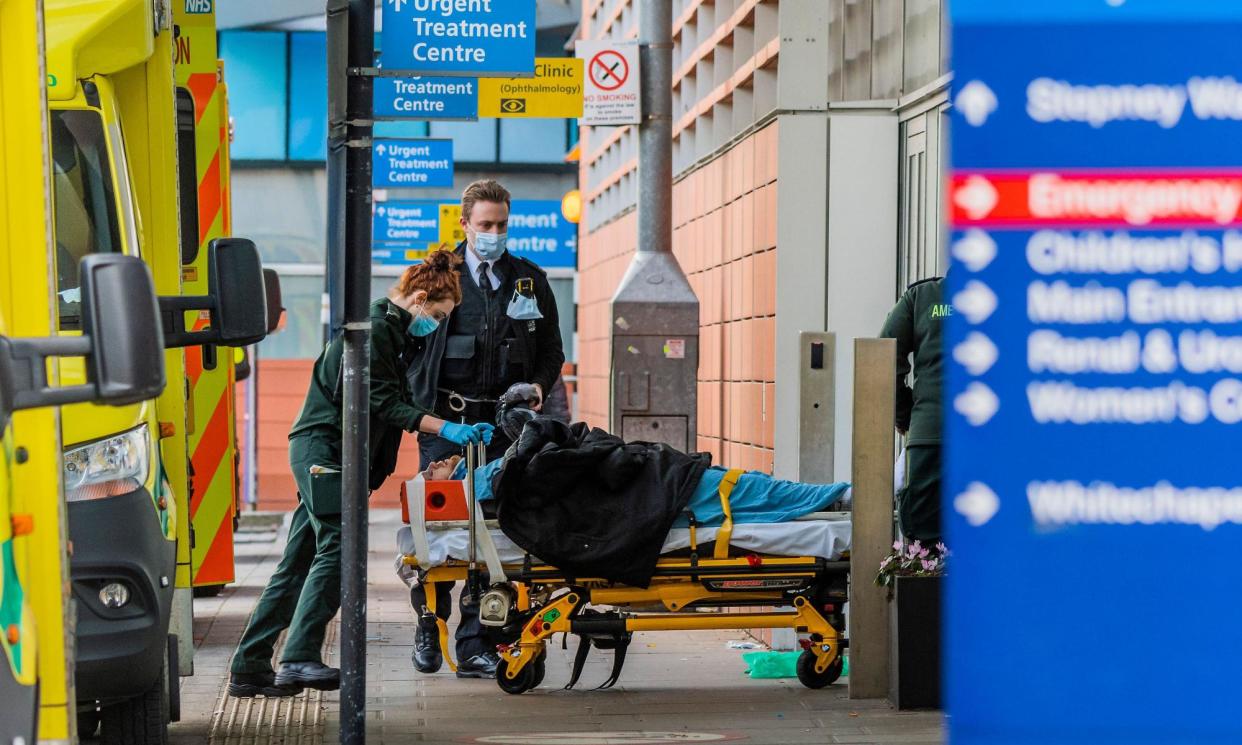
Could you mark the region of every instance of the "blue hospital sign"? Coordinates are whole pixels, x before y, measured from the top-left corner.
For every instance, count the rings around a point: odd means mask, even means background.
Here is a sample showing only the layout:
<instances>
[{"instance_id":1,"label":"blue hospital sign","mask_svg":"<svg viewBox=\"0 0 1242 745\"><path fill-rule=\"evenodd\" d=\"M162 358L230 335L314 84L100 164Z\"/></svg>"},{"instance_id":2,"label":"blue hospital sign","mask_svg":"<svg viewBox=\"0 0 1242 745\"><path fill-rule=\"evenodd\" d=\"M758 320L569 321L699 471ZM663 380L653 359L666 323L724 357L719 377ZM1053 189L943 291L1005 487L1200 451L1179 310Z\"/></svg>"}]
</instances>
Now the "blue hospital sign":
<instances>
[{"instance_id":1,"label":"blue hospital sign","mask_svg":"<svg viewBox=\"0 0 1242 745\"><path fill-rule=\"evenodd\" d=\"M381 77L374 80L374 116L379 119L462 120L473 120L478 118L478 92L477 79L469 78L418 77L404 78L387 78Z\"/></svg>"},{"instance_id":2,"label":"blue hospital sign","mask_svg":"<svg viewBox=\"0 0 1242 745\"><path fill-rule=\"evenodd\" d=\"M946 326L944 515L952 558L948 575L946 681L951 745L1239 743L1242 737L1232 679L1242 660L1236 631L1241 623L1242 472L1235 457L1242 414L1242 135L1242 4L1221 2L1042 0L1038 4L956 0L952 5L954 66L950 192L952 266L945 291L955 309Z\"/></svg>"},{"instance_id":3,"label":"blue hospital sign","mask_svg":"<svg viewBox=\"0 0 1242 745\"><path fill-rule=\"evenodd\" d=\"M561 268L576 269L577 226L564 218L560 200L513 200L508 229L508 248L514 254L529 259L544 269Z\"/></svg>"},{"instance_id":4,"label":"blue hospital sign","mask_svg":"<svg viewBox=\"0 0 1242 745\"><path fill-rule=\"evenodd\" d=\"M381 42L386 66L392 69L420 74L508 77L530 76L534 74L536 46L536 0L384 0Z\"/></svg>"},{"instance_id":5,"label":"blue hospital sign","mask_svg":"<svg viewBox=\"0 0 1242 745\"><path fill-rule=\"evenodd\" d=\"M424 247L429 243L439 241L440 229L439 210L440 202L435 200L420 200L416 201L388 201L377 204L374 212L372 240L374 244L411 247Z\"/></svg>"},{"instance_id":6,"label":"blue hospital sign","mask_svg":"<svg viewBox=\"0 0 1242 745\"><path fill-rule=\"evenodd\" d=\"M373 141L373 185L377 187L452 187L454 171L453 152L453 141L448 139L402 140L385 139Z\"/></svg>"}]
</instances>

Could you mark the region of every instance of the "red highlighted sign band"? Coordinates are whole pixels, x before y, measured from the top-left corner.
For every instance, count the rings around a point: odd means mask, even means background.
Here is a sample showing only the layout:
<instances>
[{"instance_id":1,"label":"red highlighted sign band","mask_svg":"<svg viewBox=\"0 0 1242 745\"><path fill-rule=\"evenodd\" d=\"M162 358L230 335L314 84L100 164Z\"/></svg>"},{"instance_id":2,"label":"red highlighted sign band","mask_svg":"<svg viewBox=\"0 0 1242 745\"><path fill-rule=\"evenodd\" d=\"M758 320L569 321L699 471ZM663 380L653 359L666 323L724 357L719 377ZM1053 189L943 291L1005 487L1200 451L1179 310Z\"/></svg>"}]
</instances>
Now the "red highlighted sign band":
<instances>
[{"instance_id":1,"label":"red highlighted sign band","mask_svg":"<svg viewBox=\"0 0 1242 745\"><path fill-rule=\"evenodd\" d=\"M955 227L977 226L1022 228L1032 226L1111 226L1135 228L1163 226L1226 226L1242 223L1242 172L1164 172L1145 174L1035 172L957 172L951 179L950 214Z\"/></svg>"}]
</instances>

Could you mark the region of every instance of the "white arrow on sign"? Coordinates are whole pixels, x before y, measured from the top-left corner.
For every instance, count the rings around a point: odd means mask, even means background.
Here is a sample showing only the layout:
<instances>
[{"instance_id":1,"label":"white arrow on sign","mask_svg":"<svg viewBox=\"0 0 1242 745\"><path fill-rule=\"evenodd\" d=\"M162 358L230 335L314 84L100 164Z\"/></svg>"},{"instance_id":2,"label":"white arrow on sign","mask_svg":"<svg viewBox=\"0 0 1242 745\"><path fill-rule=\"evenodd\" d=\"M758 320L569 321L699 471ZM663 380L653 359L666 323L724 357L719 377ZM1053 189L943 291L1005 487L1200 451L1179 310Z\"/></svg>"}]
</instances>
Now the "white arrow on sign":
<instances>
[{"instance_id":1,"label":"white arrow on sign","mask_svg":"<svg viewBox=\"0 0 1242 745\"><path fill-rule=\"evenodd\" d=\"M973 175L954 193L954 202L965 211L970 219L977 220L984 218L994 209L998 202L998 192L988 179L979 175Z\"/></svg>"},{"instance_id":2,"label":"white arrow on sign","mask_svg":"<svg viewBox=\"0 0 1242 745\"><path fill-rule=\"evenodd\" d=\"M997 255L997 246L994 240L984 231L977 229L970 229L952 246L953 257L961 261L971 272L977 272L987 267Z\"/></svg>"},{"instance_id":3,"label":"white arrow on sign","mask_svg":"<svg viewBox=\"0 0 1242 745\"><path fill-rule=\"evenodd\" d=\"M995 393L986 384L976 381L967 386L965 391L958 395L954 401L954 407L957 412L966 418L970 424L977 427L986 424L998 411L1000 403Z\"/></svg>"},{"instance_id":4,"label":"white arrow on sign","mask_svg":"<svg viewBox=\"0 0 1242 745\"><path fill-rule=\"evenodd\" d=\"M376 153L382 157L386 152L386 147L382 144L376 145Z\"/></svg>"},{"instance_id":5,"label":"white arrow on sign","mask_svg":"<svg viewBox=\"0 0 1242 745\"><path fill-rule=\"evenodd\" d=\"M964 517L971 526L979 527L987 523L998 511L1000 507L999 497L985 484L978 482L971 482L966 491L958 495L954 501L954 509Z\"/></svg>"},{"instance_id":6,"label":"white arrow on sign","mask_svg":"<svg viewBox=\"0 0 1242 745\"><path fill-rule=\"evenodd\" d=\"M388 0L389 4L393 7L394 11L399 12L403 9L404 5L409 1L407 0Z\"/></svg>"},{"instance_id":7,"label":"white arrow on sign","mask_svg":"<svg viewBox=\"0 0 1242 745\"><path fill-rule=\"evenodd\" d=\"M953 356L956 361L968 370L971 375L979 376L987 372L997 361L999 354L997 347L988 337L977 331L972 331L963 342L959 343L954 349Z\"/></svg>"},{"instance_id":8,"label":"white arrow on sign","mask_svg":"<svg viewBox=\"0 0 1242 745\"><path fill-rule=\"evenodd\" d=\"M386 213L386 208L384 207L378 207L376 211L378 216L383 217Z\"/></svg>"},{"instance_id":9,"label":"white arrow on sign","mask_svg":"<svg viewBox=\"0 0 1242 745\"><path fill-rule=\"evenodd\" d=\"M982 126L996 109L999 101L991 88L981 81L974 80L964 86L959 92L954 102L954 106L960 110L968 123L974 127Z\"/></svg>"},{"instance_id":10,"label":"white arrow on sign","mask_svg":"<svg viewBox=\"0 0 1242 745\"><path fill-rule=\"evenodd\" d=\"M998 300L994 292L985 284L977 280L970 280L961 291L954 296L952 304L955 310L964 314L970 323L978 324L988 319L998 306Z\"/></svg>"}]
</instances>

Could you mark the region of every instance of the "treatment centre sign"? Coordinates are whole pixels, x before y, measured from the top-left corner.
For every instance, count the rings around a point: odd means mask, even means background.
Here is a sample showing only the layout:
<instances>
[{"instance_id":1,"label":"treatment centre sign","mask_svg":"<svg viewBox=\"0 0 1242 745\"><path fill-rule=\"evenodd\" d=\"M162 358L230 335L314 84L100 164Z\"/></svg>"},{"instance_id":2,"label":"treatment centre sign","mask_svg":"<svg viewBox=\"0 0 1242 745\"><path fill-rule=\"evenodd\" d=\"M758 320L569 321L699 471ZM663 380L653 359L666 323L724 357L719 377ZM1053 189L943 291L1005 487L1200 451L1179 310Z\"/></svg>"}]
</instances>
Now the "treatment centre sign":
<instances>
[{"instance_id":1,"label":"treatment centre sign","mask_svg":"<svg viewBox=\"0 0 1242 745\"><path fill-rule=\"evenodd\" d=\"M534 72L536 44L536 0L384 0L381 38L385 67L395 71L409 71L413 74L424 74L455 76L503 77L531 76Z\"/></svg>"},{"instance_id":2,"label":"treatment centre sign","mask_svg":"<svg viewBox=\"0 0 1242 745\"><path fill-rule=\"evenodd\" d=\"M1242 743L1232 678L1240 664L1242 485L1236 454L1242 416L1242 87L1237 39L1242 30L1242 4L1217 0L1039 1L954 0L953 15L952 166L949 195L952 226L946 296L954 309L946 325L944 513L951 558L946 601L946 685L951 745Z\"/></svg>"},{"instance_id":3,"label":"treatment centre sign","mask_svg":"<svg viewBox=\"0 0 1242 745\"><path fill-rule=\"evenodd\" d=\"M373 165L373 187L452 187L454 174L453 141L448 139L430 139L408 140L387 139L374 141L372 147Z\"/></svg>"},{"instance_id":4,"label":"treatment centre sign","mask_svg":"<svg viewBox=\"0 0 1242 745\"><path fill-rule=\"evenodd\" d=\"M478 97L477 80L470 78L448 78L428 77L394 78L377 77L374 82L374 114L377 119L476 120L478 116Z\"/></svg>"}]
</instances>

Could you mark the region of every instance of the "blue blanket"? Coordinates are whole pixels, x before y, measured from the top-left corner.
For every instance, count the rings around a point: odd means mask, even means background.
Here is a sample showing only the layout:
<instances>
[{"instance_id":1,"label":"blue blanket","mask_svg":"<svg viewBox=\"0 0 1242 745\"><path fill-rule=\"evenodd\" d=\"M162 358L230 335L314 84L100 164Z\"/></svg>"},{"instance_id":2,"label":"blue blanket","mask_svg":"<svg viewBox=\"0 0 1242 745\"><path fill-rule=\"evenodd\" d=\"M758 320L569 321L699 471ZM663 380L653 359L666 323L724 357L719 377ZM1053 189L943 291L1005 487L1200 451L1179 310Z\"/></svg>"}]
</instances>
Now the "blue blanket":
<instances>
[{"instance_id":1,"label":"blue blanket","mask_svg":"<svg viewBox=\"0 0 1242 745\"><path fill-rule=\"evenodd\" d=\"M747 472L740 477L729 498L734 523L743 524L787 522L807 514L824 510L843 496L849 487L849 483L808 484L777 479L760 472ZM705 472L688 505L700 525L709 527L722 525L724 517L718 489L728 469L713 466ZM476 498L481 501L492 499L491 478L503 464L503 460L496 460L476 469ZM463 460L458 465L451 478L459 480L465 478L466 466ZM683 515L675 523L675 527L686 527L689 519Z\"/></svg>"}]
</instances>

